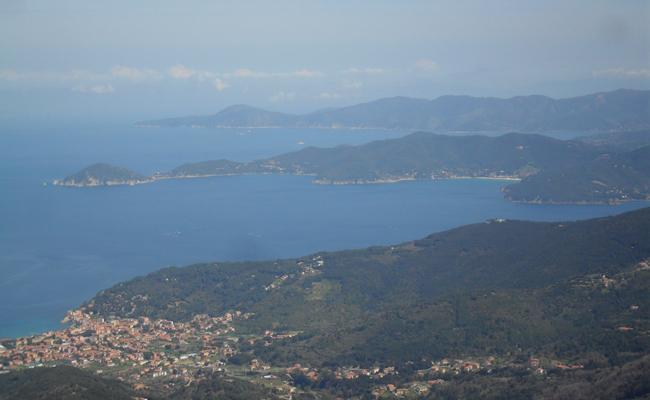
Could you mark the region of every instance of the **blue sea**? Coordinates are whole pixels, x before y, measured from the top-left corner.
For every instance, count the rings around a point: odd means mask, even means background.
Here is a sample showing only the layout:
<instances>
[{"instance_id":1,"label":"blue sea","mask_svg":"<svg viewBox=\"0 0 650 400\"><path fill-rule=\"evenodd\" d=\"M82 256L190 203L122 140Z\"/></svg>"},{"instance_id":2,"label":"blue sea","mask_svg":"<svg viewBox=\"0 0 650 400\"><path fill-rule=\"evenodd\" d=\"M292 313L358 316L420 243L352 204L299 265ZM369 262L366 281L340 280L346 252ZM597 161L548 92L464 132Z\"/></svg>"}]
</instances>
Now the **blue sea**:
<instances>
[{"instance_id":1,"label":"blue sea","mask_svg":"<svg viewBox=\"0 0 650 400\"><path fill-rule=\"evenodd\" d=\"M406 131L265 129L245 130L142 128L113 126L95 127L15 127L0 130L0 337L15 337L57 329L65 311L77 307L99 291L114 284L170 265L183 266L198 262L278 259L325 251L402 243L457 226L498 218L542 221L583 219L615 214L643 207L648 203L629 203L619 206L585 206L518 204L503 201L499 189L510 182L486 180L425 181L375 185L326 186L313 184L310 176L250 176L168 180L135 186L77 188L52 186L52 182L96 162L105 162L148 175L169 170L184 163L223 158L239 161L268 157L310 146L329 147L345 143L356 145L375 140L405 136ZM556 137L568 139L573 133L558 133Z\"/></svg>"}]
</instances>

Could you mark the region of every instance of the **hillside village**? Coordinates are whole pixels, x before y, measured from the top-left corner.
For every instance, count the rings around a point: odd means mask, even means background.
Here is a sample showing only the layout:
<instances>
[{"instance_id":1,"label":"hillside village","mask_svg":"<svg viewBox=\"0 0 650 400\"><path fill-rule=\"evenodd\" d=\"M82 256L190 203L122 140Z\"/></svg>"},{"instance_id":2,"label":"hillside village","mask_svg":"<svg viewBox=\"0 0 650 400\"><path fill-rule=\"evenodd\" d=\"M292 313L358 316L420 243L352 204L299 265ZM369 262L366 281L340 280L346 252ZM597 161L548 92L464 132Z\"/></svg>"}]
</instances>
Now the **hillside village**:
<instances>
[{"instance_id":1,"label":"hillside village","mask_svg":"<svg viewBox=\"0 0 650 400\"><path fill-rule=\"evenodd\" d=\"M248 319L252 315L237 311L217 317L197 315L189 322L185 323L145 318L114 318L108 319L94 316L90 310L83 307L68 312L65 319L71 326L62 330L13 340L3 338L0 359L3 366L0 372L5 373L18 368L48 367L64 364L92 370L99 374L105 374L133 384L135 388L144 388L154 380L163 380L171 385L184 384L200 381L203 370L218 371L234 377L255 377L273 387L276 393L292 393L298 389L290 384L289 379L300 376L317 382L325 373L341 380L364 378L382 380L398 374L393 367L357 367L317 368L296 364L285 367L271 366L254 359L244 365L232 365L227 359L239 352L237 342L247 340L253 342L260 339L271 341L291 338L299 332L280 334L267 330L262 337L245 339L235 336L234 322ZM445 380L441 376L494 368L495 358L490 357L480 360L443 360L432 362L430 368L418 372L414 381L400 384L377 384L373 393L379 396L386 392L401 395L408 393L424 393L433 385L443 384ZM530 366L538 368L539 360L531 360Z\"/></svg>"},{"instance_id":2,"label":"hillside village","mask_svg":"<svg viewBox=\"0 0 650 400\"><path fill-rule=\"evenodd\" d=\"M15 339L3 339L0 350L1 374L20 368L48 367L64 364L86 369L132 383L136 389L146 387L154 381L164 381L166 385L187 384L200 381L205 370L258 381L274 388L276 394L289 394L299 390L289 382L296 377L317 381L326 375L341 380L364 378L379 380L373 392L377 397L385 393L399 395L425 393L434 385L444 384L446 375L476 372L482 370L490 371L497 366L510 365L509 361L487 357L483 359L462 359L431 361L428 369L419 370L412 382L402 382L398 377L394 367L352 367L318 368L296 364L285 367L267 365L256 358L240 366L229 362L229 358L237 354L240 341L254 342L263 338L268 342L290 338L300 332L280 334L267 330L262 337L236 337L233 323L247 319L252 315L238 311L213 318L204 314L195 316L190 322L185 323L145 318L105 318L94 316L90 310L83 307L68 312L65 320L72 326L59 331ZM524 367L533 369L542 375L545 371L538 359L531 359ZM557 363L555 367L563 369L577 369L583 366L567 366ZM386 380L395 382L386 384Z\"/></svg>"},{"instance_id":3,"label":"hillside village","mask_svg":"<svg viewBox=\"0 0 650 400\"><path fill-rule=\"evenodd\" d=\"M346 380L361 379L377 380L372 392L377 397L384 395L416 395L427 392L433 385L442 385L454 375L484 371L489 373L498 368L511 368L527 370L534 374L544 375L550 370L570 371L583 369L583 365L576 365L555 360L510 355L502 357L487 356L480 358L408 361L407 365L417 363L418 367L412 377L405 381L394 366L378 366L316 367L297 364L287 366L271 365L255 358L240 351L242 344L256 344L259 340L266 344L289 339L302 332L276 332L269 330L260 335L237 335L235 325L250 318L253 314L234 311L215 317L205 314L195 315L189 322L178 322L162 319L153 320L143 316L136 318L104 317L96 313L90 305L66 312L64 322L70 326L59 331L13 339L1 339L0 344L0 374L23 368L48 367L64 364L86 369L130 383L137 389L152 384L170 386L200 382L206 371L249 380L273 388L275 394L290 395L306 385L324 379ZM590 275L573 281L572 286L577 289L608 288L625 284L625 275L610 279L604 275ZM316 274L323 261L319 258L313 258L311 263L299 263L303 274ZM276 282L263 289L271 290L282 284L288 277L284 275L276 277ZM650 270L650 261L638 263L636 270ZM615 329L622 334L633 329L622 326Z\"/></svg>"}]
</instances>

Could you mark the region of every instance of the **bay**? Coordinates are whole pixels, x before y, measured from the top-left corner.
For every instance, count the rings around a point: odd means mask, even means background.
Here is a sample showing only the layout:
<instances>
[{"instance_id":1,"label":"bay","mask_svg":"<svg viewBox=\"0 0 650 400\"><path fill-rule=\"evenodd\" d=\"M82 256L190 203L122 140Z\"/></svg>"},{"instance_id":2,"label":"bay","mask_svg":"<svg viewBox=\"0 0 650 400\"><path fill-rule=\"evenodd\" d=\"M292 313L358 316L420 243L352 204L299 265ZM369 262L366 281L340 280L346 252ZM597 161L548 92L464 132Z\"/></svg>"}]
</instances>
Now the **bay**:
<instances>
[{"instance_id":1,"label":"bay","mask_svg":"<svg viewBox=\"0 0 650 400\"><path fill-rule=\"evenodd\" d=\"M498 190L508 182L489 180L466 180L401 182L396 184L331 186L314 185L310 176L247 176L159 181L132 187L75 188L52 186L51 182L96 162L106 162L146 174L169 170L184 163L223 158L246 161L297 150L307 145L327 147L345 143L356 145L380 139L404 136L410 132L357 130L254 130L140 129L128 127L10 130L0 131L0 337L13 337L57 329L65 311L76 307L106 287L169 265L182 266L197 262L255 260L295 257L316 252L401 243L443 230L493 218L537 220L574 220L615 214L648 205L644 203L629 203L619 206L530 205L505 202Z\"/></svg>"}]
</instances>

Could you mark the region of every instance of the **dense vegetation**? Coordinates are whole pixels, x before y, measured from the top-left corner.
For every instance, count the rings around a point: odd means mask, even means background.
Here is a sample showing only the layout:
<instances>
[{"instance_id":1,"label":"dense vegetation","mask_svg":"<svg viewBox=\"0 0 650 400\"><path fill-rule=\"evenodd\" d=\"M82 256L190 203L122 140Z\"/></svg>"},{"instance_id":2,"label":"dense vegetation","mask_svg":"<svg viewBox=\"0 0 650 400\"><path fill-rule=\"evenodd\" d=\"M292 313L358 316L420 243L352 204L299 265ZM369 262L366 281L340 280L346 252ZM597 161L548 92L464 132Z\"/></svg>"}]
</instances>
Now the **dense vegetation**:
<instances>
[{"instance_id":1,"label":"dense vegetation","mask_svg":"<svg viewBox=\"0 0 650 400\"><path fill-rule=\"evenodd\" d=\"M151 400L188 400L219 399L228 400L275 399L268 389L242 380L227 379L216 373L199 371L196 376L200 378L200 383L191 386L185 385L180 380L175 386L151 385L139 390L134 389L132 385L116 380L104 378L93 373L82 369L61 365L54 368L39 368L15 371L4 375L0 375L0 400L16 400L20 399L41 400L130 400L136 398L147 398Z\"/></svg>"},{"instance_id":2,"label":"dense vegetation","mask_svg":"<svg viewBox=\"0 0 650 400\"><path fill-rule=\"evenodd\" d=\"M452 136L421 132L417 132L402 138L378 141L358 146L339 146L332 148L309 147L302 150L262 160L240 163L221 160L184 165L168 173L157 175L156 178L272 173L279 174L304 174L315 175L317 183L366 183L385 182L407 179L442 179L458 177L505 177L520 178L534 174L539 171L563 166L568 168L592 160L606 151L580 142L566 142L539 135L509 133L495 138L480 135L470 136Z\"/></svg>"},{"instance_id":3,"label":"dense vegetation","mask_svg":"<svg viewBox=\"0 0 650 400\"><path fill-rule=\"evenodd\" d=\"M209 400L213 399L226 400L238 400L265 399L272 400L278 398L271 394L271 390L267 388L250 383L240 379L232 379L224 378L218 373L205 373L199 383L195 385L189 385L182 387L168 395L165 399L174 400Z\"/></svg>"},{"instance_id":4,"label":"dense vegetation","mask_svg":"<svg viewBox=\"0 0 650 400\"><path fill-rule=\"evenodd\" d=\"M631 151L646 146L650 145L650 130L643 130L643 131L604 133L578 137L573 139L575 140L598 146L604 146L613 147L625 151Z\"/></svg>"},{"instance_id":5,"label":"dense vegetation","mask_svg":"<svg viewBox=\"0 0 650 400\"><path fill-rule=\"evenodd\" d=\"M649 327L633 319L640 315L647 319L650 302L646 288L650 281L643 271L621 277L625 282L603 294L596 289L601 275L625 274L650 255L650 208L617 216L577 222L549 223L510 221L475 224L432 235L424 239L397 246L324 253L299 259L240 263L202 264L179 268L166 268L115 286L100 293L91 301L92 309L104 315L139 316L185 320L198 313L220 314L231 309L256 314L240 326L241 332L262 332L267 329L305 331L293 339L254 350L258 356L281 363L304 360L314 363L360 363L376 361L404 362L419 357L433 357L490 352L501 354L520 348L540 350L556 344L548 351L566 354L584 354L586 350L607 353L598 342L607 338L616 347L611 331L618 324L637 325L638 332ZM622 343L617 352L648 352L647 336L634 335L634 345ZM648 305L644 310L632 316L622 311L636 303ZM577 278L588 280L584 289L575 290ZM302 274L306 265L314 265L313 273ZM597 315L590 312L596 308L600 310Z\"/></svg>"},{"instance_id":6,"label":"dense vegetation","mask_svg":"<svg viewBox=\"0 0 650 400\"><path fill-rule=\"evenodd\" d=\"M516 201L550 203L615 203L632 200L645 200L650 198L650 146L619 153L619 149L637 146L647 140L647 131L603 137L602 140L562 141L539 135L519 134L512 133L493 138L482 136L457 137L418 132L402 138L373 142L359 146L341 146L323 149L312 147L268 159L242 163L220 160L184 165L156 178L272 173L279 174L314 174L316 183L367 183L388 182L406 179L442 179L458 177L496 177L523 178L522 182L505 187L506 199Z\"/></svg>"},{"instance_id":7,"label":"dense vegetation","mask_svg":"<svg viewBox=\"0 0 650 400\"><path fill-rule=\"evenodd\" d=\"M465 399L469 400L498 399L548 399L567 400L578 399L601 400L646 399L650 398L650 356L646 356L620 366L567 372L553 371L543 375L535 375L521 366L515 366L496 371L492 374L468 374L460 375L451 380L450 384L433 390L424 399Z\"/></svg>"},{"instance_id":8,"label":"dense vegetation","mask_svg":"<svg viewBox=\"0 0 650 400\"><path fill-rule=\"evenodd\" d=\"M578 203L582 202L615 204L622 201L637 200L650 200L650 146L645 146L622 154L606 155L600 157L593 161L581 164L575 167L541 172L533 176L528 177L517 184L505 187L506 199L516 201L550 203Z\"/></svg>"},{"instance_id":9,"label":"dense vegetation","mask_svg":"<svg viewBox=\"0 0 650 400\"><path fill-rule=\"evenodd\" d=\"M22 399L41 400L131 400L137 393L127 385L115 380L102 379L89 371L84 371L73 367L59 366L55 368L43 368L15 371L10 374L0 375L0 400L7 400Z\"/></svg>"},{"instance_id":10,"label":"dense vegetation","mask_svg":"<svg viewBox=\"0 0 650 400\"><path fill-rule=\"evenodd\" d=\"M650 126L650 91L638 91L621 89L616 91L558 100L542 96L519 96L508 99L478 98L467 96L444 96L431 100L400 97L383 99L348 107L320 110L313 113L299 116L267 111L243 105L232 106L212 116L195 116L138 122L136 126L150 126L232 128L271 127L294 128L356 128L401 129L474 132L499 131L610 130L623 130L642 129Z\"/></svg>"},{"instance_id":11,"label":"dense vegetation","mask_svg":"<svg viewBox=\"0 0 650 400\"><path fill-rule=\"evenodd\" d=\"M255 349L255 356L274 362L283 363L297 362L317 364L326 360L325 365L372 365L376 363L399 364L410 360L477 357L484 355L503 357L509 354L541 354L548 358L569 360L573 363L599 367L618 365L650 353L650 338L646 333L650 327L649 317L650 299L647 288L650 283L650 273L644 270L617 276L618 286L604 289L599 276L590 276L537 289L508 290L504 289L474 290L412 303L408 306L392 307L388 311L362 315L356 321L334 329L323 330L294 338L290 343L279 343ZM621 326L632 327L633 331L626 332L616 331ZM631 306L640 307L632 311Z\"/></svg>"},{"instance_id":12,"label":"dense vegetation","mask_svg":"<svg viewBox=\"0 0 650 400\"><path fill-rule=\"evenodd\" d=\"M403 378L397 386L408 387L415 377L420 380L445 377L445 384L434 386L418 398L427 400L452 399L478 400L491 399L497 400L506 399L516 400L547 399L565 400L586 399L590 400L629 399L648 399L650 395L650 356L646 356L619 366L566 372L554 370L544 374L535 374L522 362L477 373L468 373L456 375L430 374L420 377L413 373L414 369L421 368L426 369L426 363L415 363L399 368ZM361 379L350 381L333 379L325 375L322 380L314 381L298 377L299 386L317 395L309 393L293 397L299 400L321 398L325 399L346 398L366 399L371 400L377 397L371 393L371 388L386 382ZM381 398L395 399L404 397L385 395Z\"/></svg>"}]
</instances>

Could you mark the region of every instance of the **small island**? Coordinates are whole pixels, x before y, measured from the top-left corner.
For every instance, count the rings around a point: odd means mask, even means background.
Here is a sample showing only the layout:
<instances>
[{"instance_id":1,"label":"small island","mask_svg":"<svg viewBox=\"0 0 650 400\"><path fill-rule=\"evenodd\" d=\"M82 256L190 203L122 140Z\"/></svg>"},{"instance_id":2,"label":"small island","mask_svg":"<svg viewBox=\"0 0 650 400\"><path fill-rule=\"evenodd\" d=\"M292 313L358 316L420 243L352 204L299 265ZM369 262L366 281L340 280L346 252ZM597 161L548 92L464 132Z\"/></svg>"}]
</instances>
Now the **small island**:
<instances>
[{"instance_id":1,"label":"small island","mask_svg":"<svg viewBox=\"0 0 650 400\"><path fill-rule=\"evenodd\" d=\"M93 186L133 185L153 182L154 179L128 170L120 167L113 166L103 163L96 163L74 174L70 174L61 180L55 180L52 184L62 186L87 187Z\"/></svg>"}]
</instances>

